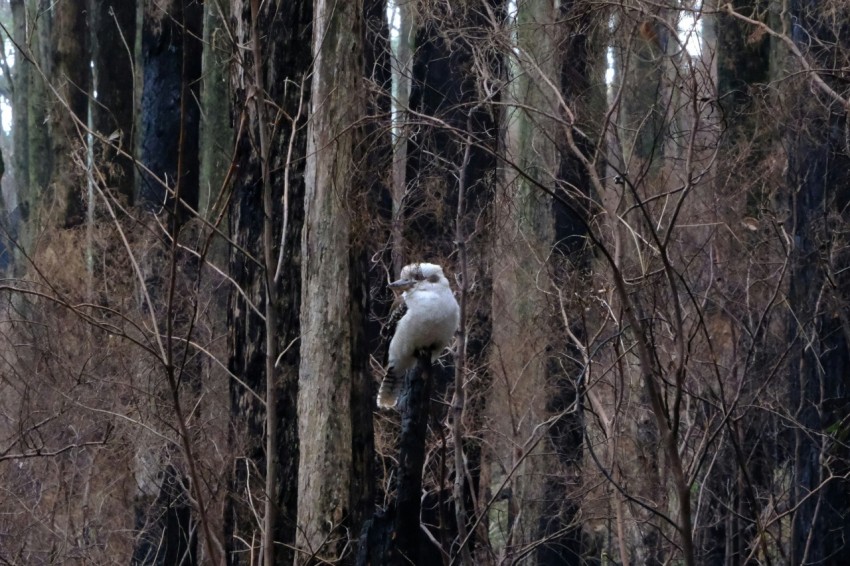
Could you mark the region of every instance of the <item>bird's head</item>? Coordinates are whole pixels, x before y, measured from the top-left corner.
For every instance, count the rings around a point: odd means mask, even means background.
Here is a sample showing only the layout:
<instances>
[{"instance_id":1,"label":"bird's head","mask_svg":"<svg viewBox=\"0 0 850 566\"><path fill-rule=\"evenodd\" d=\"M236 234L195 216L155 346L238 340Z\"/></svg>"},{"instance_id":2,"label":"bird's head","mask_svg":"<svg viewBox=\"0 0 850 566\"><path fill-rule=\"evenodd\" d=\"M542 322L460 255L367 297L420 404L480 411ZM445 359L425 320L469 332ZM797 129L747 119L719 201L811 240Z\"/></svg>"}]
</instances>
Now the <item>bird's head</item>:
<instances>
[{"instance_id":1,"label":"bird's head","mask_svg":"<svg viewBox=\"0 0 850 566\"><path fill-rule=\"evenodd\" d=\"M442 268L438 265L429 263L414 263L406 266L401 270L400 278L389 285L393 290L400 291L406 291L416 287L427 286L444 286L448 287L449 283L443 272Z\"/></svg>"}]
</instances>

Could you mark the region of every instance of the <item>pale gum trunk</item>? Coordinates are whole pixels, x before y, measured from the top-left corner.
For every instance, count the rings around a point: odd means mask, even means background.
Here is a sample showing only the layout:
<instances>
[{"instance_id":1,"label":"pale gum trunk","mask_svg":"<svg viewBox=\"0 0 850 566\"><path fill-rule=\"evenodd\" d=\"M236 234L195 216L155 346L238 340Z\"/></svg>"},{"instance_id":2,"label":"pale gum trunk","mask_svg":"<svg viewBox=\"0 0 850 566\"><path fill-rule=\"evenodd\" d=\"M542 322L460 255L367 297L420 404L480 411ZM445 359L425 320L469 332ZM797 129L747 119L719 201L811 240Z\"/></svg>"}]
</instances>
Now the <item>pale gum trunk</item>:
<instances>
[{"instance_id":1,"label":"pale gum trunk","mask_svg":"<svg viewBox=\"0 0 850 566\"><path fill-rule=\"evenodd\" d=\"M547 293L550 282L546 263L554 243L554 220L551 198L528 181L507 171L500 181L499 199L502 203L495 245L497 253L493 275L493 388L487 402L494 447L490 457L502 459L490 462L492 478L491 489L496 490L505 478L504 471L517 470L510 481L509 520L495 527L503 532L490 543L510 557L511 548L537 540L546 477L557 465L545 438L535 444L537 436L546 434L546 428L534 428L548 417L547 402L550 396L547 346L552 343L555 329L548 317ZM519 62L512 62L512 73L517 77L508 97L518 106L508 106L506 113L506 150L508 157L539 183L551 187L558 171L558 149L551 139L557 139L557 125L546 115L558 115L557 95L551 88L559 84L556 13L552 3L522 3L517 16L518 28ZM541 129L549 131L547 136L538 134ZM538 109L529 112L522 108Z\"/></svg>"},{"instance_id":2,"label":"pale gum trunk","mask_svg":"<svg viewBox=\"0 0 850 566\"><path fill-rule=\"evenodd\" d=\"M296 563L313 553L329 560L337 559L346 542L345 531L339 528L348 515L351 480L352 438L350 401L352 384L349 270L349 247L351 224L349 199L352 193L354 139L352 126L357 121L362 48L360 36L361 1L336 3L317 0L314 5L314 67L311 98L313 105L309 124L306 173L305 218L302 239L302 327L298 406L301 449L298 483L297 546L308 554L299 553Z\"/></svg>"}]
</instances>

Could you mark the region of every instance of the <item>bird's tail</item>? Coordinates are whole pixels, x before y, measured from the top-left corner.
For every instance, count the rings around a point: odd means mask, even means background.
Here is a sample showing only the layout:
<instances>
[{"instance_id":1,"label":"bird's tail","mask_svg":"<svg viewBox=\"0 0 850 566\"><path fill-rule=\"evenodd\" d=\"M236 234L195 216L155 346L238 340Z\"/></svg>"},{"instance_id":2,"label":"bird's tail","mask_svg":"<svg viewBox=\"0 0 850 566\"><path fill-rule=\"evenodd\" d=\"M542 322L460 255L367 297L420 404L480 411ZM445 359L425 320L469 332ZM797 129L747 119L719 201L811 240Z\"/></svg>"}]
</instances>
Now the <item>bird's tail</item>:
<instances>
[{"instance_id":1,"label":"bird's tail","mask_svg":"<svg viewBox=\"0 0 850 566\"><path fill-rule=\"evenodd\" d=\"M396 374L391 366L387 372L381 383L377 399L378 408L390 408L396 406L400 392L402 381Z\"/></svg>"}]
</instances>

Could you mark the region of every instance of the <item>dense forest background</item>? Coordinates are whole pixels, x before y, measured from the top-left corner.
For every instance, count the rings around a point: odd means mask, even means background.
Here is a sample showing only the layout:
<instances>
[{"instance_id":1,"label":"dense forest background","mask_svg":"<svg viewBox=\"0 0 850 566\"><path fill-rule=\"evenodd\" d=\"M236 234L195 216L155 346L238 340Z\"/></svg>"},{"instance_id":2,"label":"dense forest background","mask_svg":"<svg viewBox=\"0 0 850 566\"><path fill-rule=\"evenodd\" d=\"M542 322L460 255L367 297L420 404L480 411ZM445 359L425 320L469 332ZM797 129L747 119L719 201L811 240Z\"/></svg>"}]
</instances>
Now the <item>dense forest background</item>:
<instances>
[{"instance_id":1,"label":"dense forest background","mask_svg":"<svg viewBox=\"0 0 850 566\"><path fill-rule=\"evenodd\" d=\"M0 562L7 564L705 564L850 564L850 246L850 5L843 0L559 0L0 0L0 150L2 157L0 324ZM462 305L462 322L452 353L413 372L399 410L378 410L375 403L388 337L381 334L394 300L386 285L415 260L442 264Z\"/></svg>"}]
</instances>

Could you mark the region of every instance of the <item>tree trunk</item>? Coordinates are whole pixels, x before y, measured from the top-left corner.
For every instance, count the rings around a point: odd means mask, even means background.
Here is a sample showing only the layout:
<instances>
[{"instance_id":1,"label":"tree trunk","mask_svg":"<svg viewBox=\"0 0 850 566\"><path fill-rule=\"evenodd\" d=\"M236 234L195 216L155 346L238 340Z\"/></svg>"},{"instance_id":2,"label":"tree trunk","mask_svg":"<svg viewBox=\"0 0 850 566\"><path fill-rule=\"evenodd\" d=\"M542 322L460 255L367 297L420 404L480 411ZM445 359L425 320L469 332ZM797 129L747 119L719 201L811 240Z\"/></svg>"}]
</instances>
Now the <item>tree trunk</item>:
<instances>
[{"instance_id":1,"label":"tree trunk","mask_svg":"<svg viewBox=\"0 0 850 566\"><path fill-rule=\"evenodd\" d=\"M31 249L40 230L43 198L47 190L52 169L53 156L49 149L48 129L44 126L47 121L47 90L44 82L45 77L37 72L35 66L30 66L27 102L27 160L29 164L26 188L19 196L19 201L27 219L23 228L21 242L27 252L32 253ZM45 69L45 62L48 58L45 54L49 40L49 18L45 10L50 3L45 0L27 0L26 12L30 15L38 13L44 14L36 28L28 27L30 52L30 56Z\"/></svg>"},{"instance_id":2,"label":"tree trunk","mask_svg":"<svg viewBox=\"0 0 850 566\"><path fill-rule=\"evenodd\" d=\"M458 534L451 499L453 474L460 474L468 524L474 513L472 493L478 493L482 446L462 428L476 425L481 415L482 398L475 393L488 382L486 358L490 335L490 274L486 261L490 232L490 210L496 173L497 119L500 93L492 91L492 78L500 75L502 58L490 13L500 20L505 17L507 2L488 0L485 5L466 3L455 5L414 2L412 9L402 9L402 16L419 16L412 24L415 38L411 74L408 118L401 126L408 149L395 157L406 157L405 194L393 196L397 205L394 215L394 239L395 263L402 264L414 261L428 261L442 264L453 284L466 272L466 303L469 314L466 321L466 365L460 378L470 392L464 407L453 407L452 426L459 427L461 458L451 459L465 461L467 470L456 470L446 454L446 478L428 496L437 501L423 517L423 523L441 525L430 532L435 540L452 541ZM438 399L446 394L446 383L451 381L455 368L434 367L434 394ZM454 254L463 245L472 260L464 267ZM476 546L477 533L471 533L464 548L472 551ZM397 170L394 175L395 187L400 186ZM442 406L435 418L444 419ZM465 235L463 242L456 242L458 234ZM457 546L443 550L456 553Z\"/></svg>"},{"instance_id":3,"label":"tree trunk","mask_svg":"<svg viewBox=\"0 0 850 566\"><path fill-rule=\"evenodd\" d=\"M188 432L181 405L181 383L187 383L199 389L200 368L187 366L175 353L179 348L173 337L193 338L185 334L191 327L192 307L182 300L191 296L180 274L191 273L196 264L186 258L177 246L183 226L197 207L199 111L197 104L200 72L202 11L200 5L176 0L166 3L149 0L144 6L142 38L142 60L144 81L141 106L140 161L147 171L142 175L139 200L146 211L164 218L168 236L154 239L142 265L148 294L152 300L160 328L164 330L166 358L163 362L182 450L181 469L188 469L193 483L180 472L168 466L158 473L157 494L141 494L137 503L137 522L143 530L139 545L156 535L173 542L169 548L194 549L197 527L191 511L196 510L205 532L206 560L214 560L209 525L198 479L193 473L192 439L187 437ZM143 564L166 564L169 557L162 555L167 549L159 549ZM152 218L145 218L151 234L159 234L159 228ZM193 551L186 550L188 564L195 564L198 558ZM194 509L186 507L191 492ZM159 462L154 453L148 461ZM161 510L179 509L173 513ZM148 506L153 496L156 502ZM143 550L137 546L136 555Z\"/></svg>"},{"instance_id":4,"label":"tree trunk","mask_svg":"<svg viewBox=\"0 0 850 566\"><path fill-rule=\"evenodd\" d=\"M51 43L51 62L47 67L50 71L49 79L58 99L51 103L50 139L53 158L50 181L50 193L56 205L56 218L48 219L51 225L71 227L81 224L85 219L83 202L86 179L85 171L86 151L85 127L88 122L89 95L91 91L91 56L89 52L87 12L87 0L66 0L52 5Z\"/></svg>"},{"instance_id":5,"label":"tree trunk","mask_svg":"<svg viewBox=\"0 0 850 566\"><path fill-rule=\"evenodd\" d=\"M351 342L352 325L349 250L351 239L352 201L356 196L352 173L355 169L356 138L353 127L361 116L364 99L361 91L362 75L362 1L334 4L319 0L314 5L313 71L311 100L314 104L308 130L307 166L305 173L305 222L302 240L301 366L299 377L299 437L306 450L302 450L298 478L298 536L295 543L303 552L330 560L339 560L346 546L345 533L350 521L352 445L351 397L353 380Z\"/></svg>"},{"instance_id":6,"label":"tree trunk","mask_svg":"<svg viewBox=\"0 0 850 566\"><path fill-rule=\"evenodd\" d=\"M140 159L151 172L142 174L139 198L146 208L156 211L174 209L174 198L182 201L177 217L170 218L170 226L177 227L190 218L198 203L199 163L199 133L200 113L198 104L200 87L202 42L202 8L199 3L174 0L167 2L146 0L142 39L143 87L141 105L141 120Z\"/></svg>"},{"instance_id":7,"label":"tree trunk","mask_svg":"<svg viewBox=\"0 0 850 566\"><path fill-rule=\"evenodd\" d=\"M17 198L17 206L9 216L10 236L26 249L29 244L21 239L25 232L25 226L30 216L31 206L29 183L29 131L28 104L32 67L29 61L22 57L15 66L12 79L13 89L12 105L13 109L13 121L12 130L14 153L12 168ZM25 45L27 41L27 20L25 0L10 0L14 28L13 39L17 45ZM14 260L15 272L20 274L23 262L19 251L16 251Z\"/></svg>"},{"instance_id":8,"label":"tree trunk","mask_svg":"<svg viewBox=\"0 0 850 566\"><path fill-rule=\"evenodd\" d=\"M227 35L228 15L222 12L221 4L207 1L204 5L204 44L201 101L203 111L201 116L199 212L206 217L211 213L210 209L224 189L222 184L229 170L233 147L233 120L229 92L228 73L232 46Z\"/></svg>"},{"instance_id":9,"label":"tree trunk","mask_svg":"<svg viewBox=\"0 0 850 566\"><path fill-rule=\"evenodd\" d=\"M548 297L552 284L548 260L556 243L552 199L529 180L508 169L498 183L496 223L500 228L494 235L492 315L493 319L492 352L493 384L487 397L487 412L493 424L491 476L498 485L504 480L506 473L515 470L508 484L507 522L495 521L490 527L500 532L506 556L521 556L526 547L538 539L540 527L546 529L547 501L547 478L556 476L557 462L549 448L546 430L537 429L536 424L545 421L555 390L552 376L555 321L548 316ZM519 5L516 17L517 33L517 75L512 78L509 99L513 104L506 107L504 118L506 159L535 182L554 189L560 163L557 124L547 116L557 116L559 93L552 90L559 82L561 66L557 20L558 11L552 4L526 3Z\"/></svg>"},{"instance_id":10,"label":"tree trunk","mask_svg":"<svg viewBox=\"0 0 850 566\"><path fill-rule=\"evenodd\" d=\"M136 0L116 0L109 2L90 0L92 62L96 100L91 106L91 121L94 131L108 140L95 143L94 157L105 177L106 185L132 205L135 185L134 178L135 172L132 160L121 152L133 155L135 144L135 103L136 97L134 76L137 6Z\"/></svg>"},{"instance_id":11,"label":"tree trunk","mask_svg":"<svg viewBox=\"0 0 850 566\"><path fill-rule=\"evenodd\" d=\"M847 317L850 283L846 267L850 258L846 242L847 211L850 193L845 173L850 166L850 152L846 144L848 110L811 85L811 78L804 74L792 109L793 123L789 129L788 182L790 193L788 231L794 244L789 289L789 343L794 345L789 361L790 402L796 422L791 505L799 505L792 518L791 563L850 563L850 524L845 520L850 503L850 485L846 477L850 469L850 452L843 440L850 399L847 388L847 376L850 369L850 325ZM816 0L796 3L789 17L795 22L792 38L816 69L831 69L850 48L850 26L845 19L827 22L818 15L827 4ZM846 89L846 79L818 71L832 88Z\"/></svg>"},{"instance_id":12,"label":"tree trunk","mask_svg":"<svg viewBox=\"0 0 850 566\"><path fill-rule=\"evenodd\" d=\"M279 121L277 133L269 142L268 164L272 203L283 203L272 216L274 242L277 246L277 265L269 266L275 276L274 301L266 306L266 275L259 250L264 225L262 168L257 107L248 97L256 94L252 49L239 51L241 60L231 67L232 106L245 112L235 117L236 154L228 231L235 245L230 248L230 274L243 293L231 292L228 325L230 339L228 369L242 381L230 381L232 426L231 448L235 457L225 511L225 542L229 564L248 564L251 555L259 555L262 536L254 514L257 503L252 497L265 491L265 477L258 471L267 469L265 441L266 411L261 401L267 393L266 360L266 325L262 313L268 309L277 310L277 328L274 333L279 358L277 379L273 379L276 400L277 484L273 491L275 564L292 564L296 527L299 450L296 403L298 391L301 277L301 238L304 204L303 174L306 154L306 120L310 97L309 72L311 62L312 0L276 4L264 1L257 22L266 99L279 104L288 117ZM250 0L230 0L237 45L252 45Z\"/></svg>"}]
</instances>

